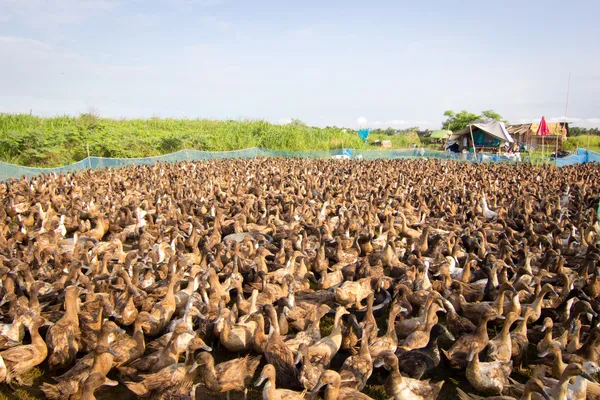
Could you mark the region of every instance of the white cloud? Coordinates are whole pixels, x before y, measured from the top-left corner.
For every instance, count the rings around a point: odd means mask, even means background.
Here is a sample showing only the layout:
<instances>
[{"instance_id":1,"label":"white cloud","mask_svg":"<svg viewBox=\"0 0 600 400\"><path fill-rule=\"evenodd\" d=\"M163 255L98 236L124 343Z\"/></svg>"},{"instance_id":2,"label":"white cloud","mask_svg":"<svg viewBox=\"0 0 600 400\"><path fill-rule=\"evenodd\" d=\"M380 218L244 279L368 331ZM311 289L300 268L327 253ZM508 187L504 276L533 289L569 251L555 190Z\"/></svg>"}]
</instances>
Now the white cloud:
<instances>
[{"instance_id":1,"label":"white cloud","mask_svg":"<svg viewBox=\"0 0 600 400\"><path fill-rule=\"evenodd\" d=\"M276 122L281 125L286 125L291 124L292 120L292 118L290 118L284 117L286 118L281 118Z\"/></svg>"}]
</instances>

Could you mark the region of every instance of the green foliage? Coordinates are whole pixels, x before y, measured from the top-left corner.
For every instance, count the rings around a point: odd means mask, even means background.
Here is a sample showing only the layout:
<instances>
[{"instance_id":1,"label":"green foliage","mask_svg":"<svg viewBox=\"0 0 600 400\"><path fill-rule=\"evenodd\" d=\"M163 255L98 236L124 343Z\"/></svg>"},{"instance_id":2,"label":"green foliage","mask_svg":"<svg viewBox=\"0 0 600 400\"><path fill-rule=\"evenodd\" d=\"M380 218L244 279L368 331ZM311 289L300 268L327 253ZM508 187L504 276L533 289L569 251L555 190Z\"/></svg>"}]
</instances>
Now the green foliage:
<instances>
[{"instance_id":1,"label":"green foliage","mask_svg":"<svg viewBox=\"0 0 600 400\"><path fill-rule=\"evenodd\" d=\"M569 150L571 151L578 147L581 148L585 148L596 152L600 152L600 136L596 135L583 135L577 136L569 137L564 146L565 150Z\"/></svg>"},{"instance_id":2,"label":"green foliage","mask_svg":"<svg viewBox=\"0 0 600 400\"><path fill-rule=\"evenodd\" d=\"M570 127L569 128L569 136L572 137L580 136L585 135L589 135L600 136L600 128L585 128L573 126L572 126Z\"/></svg>"},{"instance_id":3,"label":"green foliage","mask_svg":"<svg viewBox=\"0 0 600 400\"><path fill-rule=\"evenodd\" d=\"M472 113L465 110L456 113L452 110L448 110L443 113L446 119L442 124L442 129L450 130L454 132L458 131L466 127L470 124L480 119L491 119L499 121L506 122L502 119L501 115L492 110L485 110L478 114Z\"/></svg>"},{"instance_id":4,"label":"green foliage","mask_svg":"<svg viewBox=\"0 0 600 400\"><path fill-rule=\"evenodd\" d=\"M318 128L308 126L300 120L294 120L288 125L278 125L263 121L221 121L194 119L147 119L119 120L98 117L94 111L75 117L67 116L44 118L23 114L0 114L0 160L21 165L51 167L65 165L84 159L87 155L87 145L92 156L122 158L155 156L174 152L185 148L207 151L227 151L255 147L293 151L338 149L343 147L352 148L367 148L358 137L356 131L334 127Z\"/></svg>"}]
</instances>

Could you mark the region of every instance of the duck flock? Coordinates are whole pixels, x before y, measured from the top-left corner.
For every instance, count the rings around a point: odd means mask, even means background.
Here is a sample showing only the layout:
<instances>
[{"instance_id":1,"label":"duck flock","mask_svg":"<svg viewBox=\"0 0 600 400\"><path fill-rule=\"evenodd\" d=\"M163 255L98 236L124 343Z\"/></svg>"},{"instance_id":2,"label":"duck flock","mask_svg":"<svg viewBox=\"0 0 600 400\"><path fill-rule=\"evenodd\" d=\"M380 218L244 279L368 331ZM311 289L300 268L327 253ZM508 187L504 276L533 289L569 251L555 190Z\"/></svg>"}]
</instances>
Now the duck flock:
<instances>
[{"instance_id":1,"label":"duck flock","mask_svg":"<svg viewBox=\"0 0 600 400\"><path fill-rule=\"evenodd\" d=\"M0 381L3 394L24 390L49 399L142 398L158 399L257 398L268 400L315 399L532 399L599 399L600 385L594 380L600 359L600 242L597 211L600 197L600 167L594 163L561 168L523 164L481 164L434 160L388 160L362 161L286 159L257 159L190 162L47 175L0 183Z\"/></svg>"}]
</instances>

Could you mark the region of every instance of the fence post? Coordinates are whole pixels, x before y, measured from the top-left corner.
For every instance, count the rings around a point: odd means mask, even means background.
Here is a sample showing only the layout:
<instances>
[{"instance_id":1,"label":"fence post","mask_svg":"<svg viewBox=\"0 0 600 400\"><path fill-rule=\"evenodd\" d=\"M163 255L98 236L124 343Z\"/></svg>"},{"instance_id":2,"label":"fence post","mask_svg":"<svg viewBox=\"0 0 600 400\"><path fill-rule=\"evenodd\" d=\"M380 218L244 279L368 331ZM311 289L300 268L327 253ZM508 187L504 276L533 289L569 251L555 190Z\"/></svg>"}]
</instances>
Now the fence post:
<instances>
[{"instance_id":1,"label":"fence post","mask_svg":"<svg viewBox=\"0 0 600 400\"><path fill-rule=\"evenodd\" d=\"M86 142L86 146L88 162L89 169L92 169L91 164L91 160L89 148L89 142Z\"/></svg>"}]
</instances>

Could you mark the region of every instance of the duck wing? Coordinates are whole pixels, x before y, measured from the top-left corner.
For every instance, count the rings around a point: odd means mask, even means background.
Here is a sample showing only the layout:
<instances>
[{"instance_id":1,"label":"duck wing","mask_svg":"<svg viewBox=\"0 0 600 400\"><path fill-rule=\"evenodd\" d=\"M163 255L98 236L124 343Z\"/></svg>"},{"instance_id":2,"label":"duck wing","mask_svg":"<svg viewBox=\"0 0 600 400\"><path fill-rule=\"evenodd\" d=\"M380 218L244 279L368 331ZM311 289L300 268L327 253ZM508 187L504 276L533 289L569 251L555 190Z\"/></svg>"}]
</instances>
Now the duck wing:
<instances>
[{"instance_id":1,"label":"duck wing","mask_svg":"<svg viewBox=\"0 0 600 400\"><path fill-rule=\"evenodd\" d=\"M77 362L72 368L62 375L52 378L58 382L65 380L71 379L87 370L92 366L94 359L94 352L87 354L79 360Z\"/></svg>"}]
</instances>

